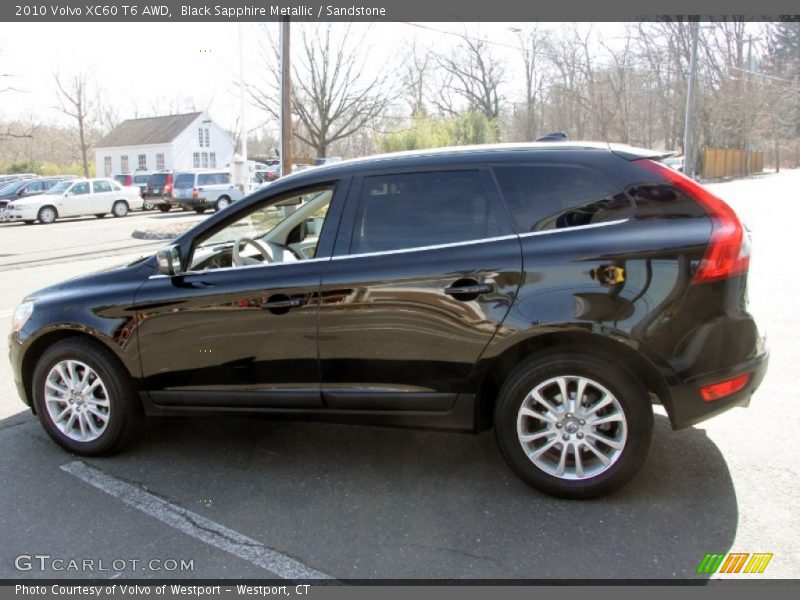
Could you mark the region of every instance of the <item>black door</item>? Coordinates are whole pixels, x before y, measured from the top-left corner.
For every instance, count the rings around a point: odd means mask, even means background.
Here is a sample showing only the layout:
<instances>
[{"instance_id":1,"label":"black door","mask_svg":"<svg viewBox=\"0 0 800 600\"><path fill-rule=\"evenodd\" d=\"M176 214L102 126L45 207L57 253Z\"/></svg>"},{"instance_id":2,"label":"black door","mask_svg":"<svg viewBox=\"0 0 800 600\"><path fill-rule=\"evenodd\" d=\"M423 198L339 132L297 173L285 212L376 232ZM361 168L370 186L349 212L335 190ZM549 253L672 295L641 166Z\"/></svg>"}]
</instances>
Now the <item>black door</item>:
<instances>
[{"instance_id":1,"label":"black door","mask_svg":"<svg viewBox=\"0 0 800 600\"><path fill-rule=\"evenodd\" d=\"M324 404L333 409L380 411L447 411L453 406L473 366L503 320L518 290L521 267L521 248L486 174L479 169L376 175L354 181L332 261L326 266L320 291L319 352Z\"/></svg>"},{"instance_id":2,"label":"black door","mask_svg":"<svg viewBox=\"0 0 800 600\"><path fill-rule=\"evenodd\" d=\"M152 276L137 294L138 332L144 385L155 405L171 407L280 408L312 408L321 406L317 349L317 294L323 267L329 260L338 217L333 216L346 191L329 187L303 193L303 205L279 224L282 209L265 206L241 215L233 215L230 223L194 242L191 270L178 277Z\"/></svg>"}]
</instances>

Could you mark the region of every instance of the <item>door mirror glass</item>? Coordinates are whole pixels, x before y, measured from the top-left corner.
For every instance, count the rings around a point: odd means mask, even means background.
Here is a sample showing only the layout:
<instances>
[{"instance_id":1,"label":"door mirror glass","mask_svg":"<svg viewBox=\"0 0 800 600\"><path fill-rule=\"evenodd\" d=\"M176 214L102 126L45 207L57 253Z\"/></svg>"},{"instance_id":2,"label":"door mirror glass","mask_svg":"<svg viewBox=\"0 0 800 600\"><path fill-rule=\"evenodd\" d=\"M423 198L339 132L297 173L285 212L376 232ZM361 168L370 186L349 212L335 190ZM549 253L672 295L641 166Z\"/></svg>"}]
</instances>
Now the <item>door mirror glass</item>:
<instances>
[{"instance_id":1,"label":"door mirror glass","mask_svg":"<svg viewBox=\"0 0 800 600\"><path fill-rule=\"evenodd\" d=\"M180 249L178 245L173 245L159 250L157 254L158 269L161 274L169 276L174 276L182 274L183 272Z\"/></svg>"}]
</instances>

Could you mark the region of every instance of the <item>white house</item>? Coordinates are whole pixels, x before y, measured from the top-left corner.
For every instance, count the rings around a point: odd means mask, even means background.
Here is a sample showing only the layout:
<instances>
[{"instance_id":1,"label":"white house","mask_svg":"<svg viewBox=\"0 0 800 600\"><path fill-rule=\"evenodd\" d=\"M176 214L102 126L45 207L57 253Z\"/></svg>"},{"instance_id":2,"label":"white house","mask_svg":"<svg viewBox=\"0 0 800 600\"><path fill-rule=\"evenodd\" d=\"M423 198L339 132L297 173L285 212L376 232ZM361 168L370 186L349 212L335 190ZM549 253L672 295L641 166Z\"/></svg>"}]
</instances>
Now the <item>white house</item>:
<instances>
[{"instance_id":1,"label":"white house","mask_svg":"<svg viewBox=\"0 0 800 600\"><path fill-rule=\"evenodd\" d=\"M232 161L235 148L233 139L203 111L183 114L124 120L95 146L96 169L98 176L110 176L122 173L132 173L138 170L154 171L199 168L221 168Z\"/></svg>"}]
</instances>

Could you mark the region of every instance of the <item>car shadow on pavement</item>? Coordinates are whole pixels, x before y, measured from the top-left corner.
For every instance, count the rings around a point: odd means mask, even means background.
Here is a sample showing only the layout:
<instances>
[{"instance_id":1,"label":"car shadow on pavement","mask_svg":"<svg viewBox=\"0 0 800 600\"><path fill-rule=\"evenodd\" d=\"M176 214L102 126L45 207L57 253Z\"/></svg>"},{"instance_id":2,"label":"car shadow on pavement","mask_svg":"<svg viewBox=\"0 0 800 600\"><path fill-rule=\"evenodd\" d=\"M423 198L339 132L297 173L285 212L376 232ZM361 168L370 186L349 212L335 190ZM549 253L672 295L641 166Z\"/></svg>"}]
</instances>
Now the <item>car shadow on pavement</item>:
<instances>
[{"instance_id":1,"label":"car shadow on pavement","mask_svg":"<svg viewBox=\"0 0 800 600\"><path fill-rule=\"evenodd\" d=\"M525 485L506 467L491 431L477 435L307 422L276 421L260 418L222 418L150 419L138 441L117 456L81 460L121 480L133 482L156 495L257 540L312 567L342 579L442 578L447 579L705 579L694 572L706 553L726 552L733 543L738 517L736 494L723 456L701 428L671 432L667 419L657 415L653 447L641 472L630 484L608 497L589 501L568 501L548 497ZM19 456L6 456L3 462L26 463L24 478L47 479L59 473L59 467L78 458L58 449L30 415L16 415L0 422L0 442ZM75 488L62 484L58 497L34 499L40 510L66 502L86 485L75 479ZM192 577L226 577L226 573L200 568ZM16 502L23 507L27 501L21 487ZM141 514L132 518L153 521Z\"/></svg>"},{"instance_id":2,"label":"car shadow on pavement","mask_svg":"<svg viewBox=\"0 0 800 600\"><path fill-rule=\"evenodd\" d=\"M149 488L179 504L341 578L699 578L695 570L707 552L726 552L733 543L738 517L735 491L723 456L701 428L671 432L667 418L657 415L653 447L641 472L628 486L605 498L589 501L566 501L545 496L521 482L505 465L491 432L474 435L349 425L236 418L151 420L141 440L128 451L115 457L90 461L97 467L126 480L146 481Z\"/></svg>"}]
</instances>

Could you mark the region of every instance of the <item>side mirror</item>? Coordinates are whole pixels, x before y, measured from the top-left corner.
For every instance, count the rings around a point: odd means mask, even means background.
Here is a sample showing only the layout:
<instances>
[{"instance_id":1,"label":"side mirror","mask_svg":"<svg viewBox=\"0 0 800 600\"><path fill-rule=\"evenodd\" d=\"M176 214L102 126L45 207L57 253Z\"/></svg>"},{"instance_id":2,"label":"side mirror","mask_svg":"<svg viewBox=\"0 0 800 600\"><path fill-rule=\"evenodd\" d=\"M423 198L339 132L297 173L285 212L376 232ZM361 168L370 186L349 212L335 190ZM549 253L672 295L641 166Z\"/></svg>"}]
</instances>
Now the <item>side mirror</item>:
<instances>
[{"instance_id":1,"label":"side mirror","mask_svg":"<svg viewBox=\"0 0 800 600\"><path fill-rule=\"evenodd\" d=\"M181 275L184 271L182 265L180 250L179 245L173 245L162 249L157 252L158 269L161 274L171 276Z\"/></svg>"}]
</instances>

